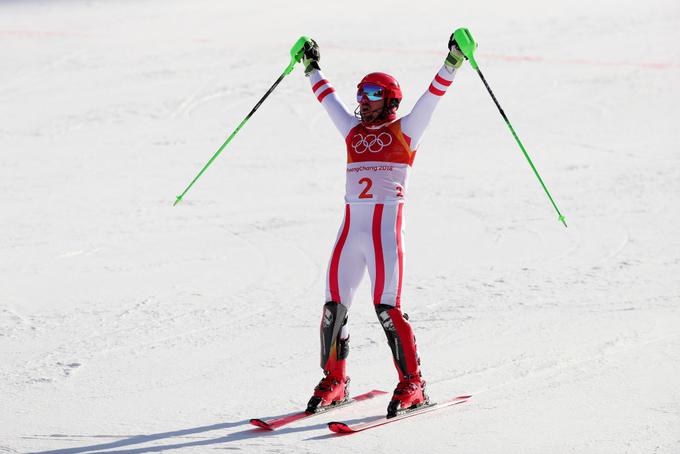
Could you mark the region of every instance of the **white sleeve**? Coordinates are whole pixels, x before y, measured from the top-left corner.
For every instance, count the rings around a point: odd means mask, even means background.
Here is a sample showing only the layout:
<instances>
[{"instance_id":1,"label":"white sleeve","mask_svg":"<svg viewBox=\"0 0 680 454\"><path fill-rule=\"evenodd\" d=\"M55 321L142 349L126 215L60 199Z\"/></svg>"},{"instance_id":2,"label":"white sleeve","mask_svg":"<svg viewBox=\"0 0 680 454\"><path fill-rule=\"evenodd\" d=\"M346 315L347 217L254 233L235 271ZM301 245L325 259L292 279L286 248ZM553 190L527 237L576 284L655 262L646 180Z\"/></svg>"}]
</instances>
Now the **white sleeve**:
<instances>
[{"instance_id":1,"label":"white sleeve","mask_svg":"<svg viewBox=\"0 0 680 454\"><path fill-rule=\"evenodd\" d=\"M332 121L343 137L346 137L350 130L359 123L359 120L351 113L340 99L331 85L324 77L321 71L316 70L312 72L309 78L312 89L318 100L326 110Z\"/></svg>"},{"instance_id":2,"label":"white sleeve","mask_svg":"<svg viewBox=\"0 0 680 454\"><path fill-rule=\"evenodd\" d=\"M410 113L401 119L402 132L411 138L410 147L416 150L430 121L436 106L443 95L451 84L455 75L455 69L451 72L446 66L442 66L431 83L427 91L419 99Z\"/></svg>"}]
</instances>

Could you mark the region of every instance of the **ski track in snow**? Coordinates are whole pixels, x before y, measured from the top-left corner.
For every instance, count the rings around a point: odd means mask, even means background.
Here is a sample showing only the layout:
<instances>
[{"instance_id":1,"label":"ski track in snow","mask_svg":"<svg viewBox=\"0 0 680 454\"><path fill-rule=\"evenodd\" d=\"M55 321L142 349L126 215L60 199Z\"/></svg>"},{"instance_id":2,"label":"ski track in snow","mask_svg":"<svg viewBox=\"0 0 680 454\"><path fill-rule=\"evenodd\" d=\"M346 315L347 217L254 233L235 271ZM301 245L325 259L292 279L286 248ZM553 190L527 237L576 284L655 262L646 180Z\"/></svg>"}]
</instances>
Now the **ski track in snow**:
<instances>
[{"instance_id":1,"label":"ski track in snow","mask_svg":"<svg viewBox=\"0 0 680 454\"><path fill-rule=\"evenodd\" d=\"M6 2L0 5L0 228L0 401L0 452L83 453L205 452L215 450L288 453L444 452L527 453L615 452L672 454L680 451L680 242L677 234L680 182L675 115L680 94L674 82L680 68L677 4L670 0L655 0L649 5L577 2L452 5L434 0L386 10L387 20L377 22L357 3L327 4L323 25L306 12L273 2L249 3L152 1L130 4L99 2ZM327 262L342 215L344 145L297 66L176 208L171 204L287 65L287 46L304 33L321 45L323 71L351 110L356 79L375 69L394 73L402 83L406 113L442 62L450 29L467 25L480 42L479 63L570 225L564 229L473 70L464 68L437 109L414 166L407 218L407 256L403 304L417 336L429 391L434 400L470 393L473 400L462 406L348 437L329 436L325 422L334 419L358 422L384 413L387 396L269 433L250 428L248 418L281 415L303 406L318 378L318 331ZM385 339L376 321L365 280L350 311L352 393L394 387L395 376Z\"/></svg>"}]
</instances>

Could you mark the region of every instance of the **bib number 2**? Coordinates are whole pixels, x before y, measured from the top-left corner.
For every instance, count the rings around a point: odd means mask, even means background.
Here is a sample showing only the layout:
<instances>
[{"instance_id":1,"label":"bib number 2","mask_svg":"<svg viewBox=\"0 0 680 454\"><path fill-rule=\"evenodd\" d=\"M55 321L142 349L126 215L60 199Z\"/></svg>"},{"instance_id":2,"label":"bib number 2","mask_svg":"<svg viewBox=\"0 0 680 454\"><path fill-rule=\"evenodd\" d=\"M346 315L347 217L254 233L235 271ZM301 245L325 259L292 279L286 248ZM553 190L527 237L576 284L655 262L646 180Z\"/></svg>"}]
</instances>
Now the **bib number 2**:
<instances>
[{"instance_id":1,"label":"bib number 2","mask_svg":"<svg viewBox=\"0 0 680 454\"><path fill-rule=\"evenodd\" d=\"M357 182L361 185L366 185L359 196L360 199L369 199L373 198L373 194L369 192L372 187L373 181L369 178L362 178Z\"/></svg>"}]
</instances>

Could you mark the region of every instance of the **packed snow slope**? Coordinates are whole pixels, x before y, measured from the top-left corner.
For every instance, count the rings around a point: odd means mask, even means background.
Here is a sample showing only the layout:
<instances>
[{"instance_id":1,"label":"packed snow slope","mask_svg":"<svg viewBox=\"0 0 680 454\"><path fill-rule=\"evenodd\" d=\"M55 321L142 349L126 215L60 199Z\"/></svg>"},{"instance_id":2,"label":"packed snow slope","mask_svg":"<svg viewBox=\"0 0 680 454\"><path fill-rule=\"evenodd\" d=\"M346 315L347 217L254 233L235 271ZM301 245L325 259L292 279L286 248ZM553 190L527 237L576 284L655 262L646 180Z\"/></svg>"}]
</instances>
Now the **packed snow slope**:
<instances>
[{"instance_id":1,"label":"packed snow slope","mask_svg":"<svg viewBox=\"0 0 680 454\"><path fill-rule=\"evenodd\" d=\"M678 0L460 2L438 1L309 2L4 0L0 8L0 452L208 452L230 450L258 453L680 453L680 28ZM248 418L279 415L304 406L319 378L318 335L326 266L343 212L345 150L341 138L312 94L300 66L284 80L177 207L172 202L285 68L290 47L303 33L319 41L324 72L351 107L357 81L371 70L393 73L406 94L400 112L408 112L444 61L449 33L466 25L479 42L478 62L570 226L561 223L475 72L466 64L440 104L416 158L410 185L404 306L415 329L430 394L434 400L473 393L470 403L348 437L330 436L324 423L331 419L356 421L385 412L387 397L266 433L250 430ZM354 393L393 389L397 376L365 282L350 312L351 347L349 369Z\"/></svg>"}]
</instances>

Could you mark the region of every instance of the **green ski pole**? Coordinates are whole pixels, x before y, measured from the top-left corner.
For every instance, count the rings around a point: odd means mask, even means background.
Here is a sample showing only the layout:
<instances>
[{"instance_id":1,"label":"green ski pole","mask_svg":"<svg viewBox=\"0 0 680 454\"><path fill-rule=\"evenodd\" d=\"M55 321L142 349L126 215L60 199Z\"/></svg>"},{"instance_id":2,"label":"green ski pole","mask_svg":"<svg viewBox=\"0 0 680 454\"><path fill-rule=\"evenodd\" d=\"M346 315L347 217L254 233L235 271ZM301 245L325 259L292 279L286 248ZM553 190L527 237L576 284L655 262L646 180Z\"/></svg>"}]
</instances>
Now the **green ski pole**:
<instances>
[{"instance_id":1,"label":"green ski pole","mask_svg":"<svg viewBox=\"0 0 680 454\"><path fill-rule=\"evenodd\" d=\"M232 133L220 147L181 194L177 196L173 206L177 205L183 198L183 197L224 149L265 100L274 90L283 79L287 75L291 73L296 63L300 62L302 58L302 49L304 45L309 39L307 36L301 36L290 50L291 59L289 64L283 72L269 89Z\"/></svg>"},{"instance_id":2,"label":"green ski pole","mask_svg":"<svg viewBox=\"0 0 680 454\"><path fill-rule=\"evenodd\" d=\"M479 68L474 56L477 45L468 29L464 28L459 28L454 33L454 37L462 52L469 61L472 67L476 70L504 120L540 183L558 215L558 220L567 227L565 216L562 215L524 147L505 113L499 103L490 87Z\"/></svg>"}]
</instances>

